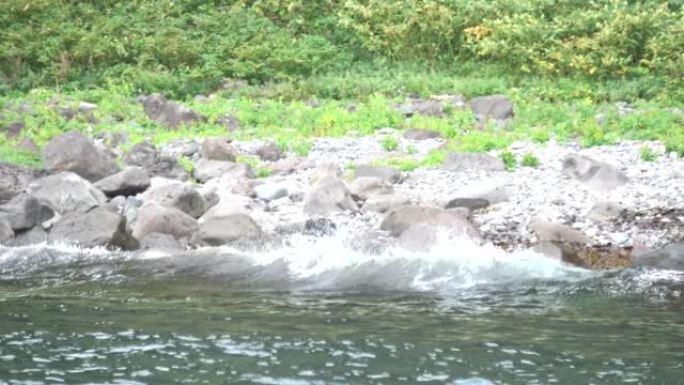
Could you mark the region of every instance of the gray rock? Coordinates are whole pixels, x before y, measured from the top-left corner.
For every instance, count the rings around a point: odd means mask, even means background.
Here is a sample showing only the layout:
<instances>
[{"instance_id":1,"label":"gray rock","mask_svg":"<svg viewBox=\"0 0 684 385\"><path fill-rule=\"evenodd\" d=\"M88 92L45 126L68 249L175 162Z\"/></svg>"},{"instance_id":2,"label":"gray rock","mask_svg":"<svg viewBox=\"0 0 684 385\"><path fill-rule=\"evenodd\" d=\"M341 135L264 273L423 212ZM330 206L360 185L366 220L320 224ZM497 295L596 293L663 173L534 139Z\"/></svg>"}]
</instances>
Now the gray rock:
<instances>
[{"instance_id":1,"label":"gray rock","mask_svg":"<svg viewBox=\"0 0 684 385\"><path fill-rule=\"evenodd\" d=\"M480 239L479 231L472 225L468 219L451 211L447 211L439 208L426 206L403 206L394 210L384 218L381 224L381 230L388 231L393 237L400 237L409 227L417 225L423 225L433 229L441 228L446 230L453 235L462 235L473 238ZM423 239L418 236L417 239Z\"/></svg>"},{"instance_id":2,"label":"gray rock","mask_svg":"<svg viewBox=\"0 0 684 385\"><path fill-rule=\"evenodd\" d=\"M144 191L150 186L150 180L148 172L144 169L139 167L129 167L115 174L100 180L93 185L103 192L107 197L135 195Z\"/></svg>"},{"instance_id":3,"label":"gray rock","mask_svg":"<svg viewBox=\"0 0 684 385\"><path fill-rule=\"evenodd\" d=\"M71 172L63 172L58 174L52 175L37 179L28 186L27 191L31 196L48 204L57 213L63 214L75 211L83 212L87 211L96 206L102 205L106 202L106 198L104 194L90 183L76 174Z\"/></svg>"},{"instance_id":4,"label":"gray rock","mask_svg":"<svg viewBox=\"0 0 684 385\"><path fill-rule=\"evenodd\" d=\"M200 153L205 159L223 161L228 161L235 162L237 156L237 152L227 139L223 138L206 138L202 143Z\"/></svg>"},{"instance_id":5,"label":"gray rock","mask_svg":"<svg viewBox=\"0 0 684 385\"><path fill-rule=\"evenodd\" d=\"M187 183L173 182L154 187L142 194L141 198L145 203L150 202L156 202L162 205L176 208L195 218L202 216L208 210L208 205L203 195L192 186Z\"/></svg>"},{"instance_id":6,"label":"gray rock","mask_svg":"<svg viewBox=\"0 0 684 385\"><path fill-rule=\"evenodd\" d=\"M154 94L140 98L147 116L151 119L170 129L176 129L183 125L188 125L200 122L206 121L205 117L190 109L172 101L168 101L165 97L159 94Z\"/></svg>"},{"instance_id":7,"label":"gray rock","mask_svg":"<svg viewBox=\"0 0 684 385\"><path fill-rule=\"evenodd\" d=\"M240 129L241 125L240 120L236 117L230 114L227 114L222 116L217 119L216 123L223 126L227 131L232 132L236 131L236 130Z\"/></svg>"},{"instance_id":8,"label":"gray rock","mask_svg":"<svg viewBox=\"0 0 684 385\"><path fill-rule=\"evenodd\" d=\"M256 153L259 158L264 161L269 161L274 162L280 160L282 156L281 150L277 144L273 142L270 142L263 145L257 149Z\"/></svg>"},{"instance_id":9,"label":"gray rock","mask_svg":"<svg viewBox=\"0 0 684 385\"><path fill-rule=\"evenodd\" d=\"M309 180L312 185L316 185L321 182L331 179L337 179L342 178L343 173L341 168L337 165L332 163L323 163L318 165L317 165L315 169L310 176Z\"/></svg>"},{"instance_id":10,"label":"gray rock","mask_svg":"<svg viewBox=\"0 0 684 385\"><path fill-rule=\"evenodd\" d=\"M619 218L625 209L617 203L608 201L604 201L602 202L598 202L593 206L587 216L594 221L599 222L603 222L608 221Z\"/></svg>"},{"instance_id":11,"label":"gray rock","mask_svg":"<svg viewBox=\"0 0 684 385\"><path fill-rule=\"evenodd\" d=\"M254 191L257 197L265 201L273 201L287 196L288 192L287 188L281 185L272 183L265 183L267 184L258 185L254 187Z\"/></svg>"},{"instance_id":12,"label":"gray rock","mask_svg":"<svg viewBox=\"0 0 684 385\"><path fill-rule=\"evenodd\" d=\"M371 196L381 194L390 194L394 192L394 186L387 180L375 177L360 177L353 180L349 185L349 189L355 199L365 201Z\"/></svg>"},{"instance_id":13,"label":"gray rock","mask_svg":"<svg viewBox=\"0 0 684 385\"><path fill-rule=\"evenodd\" d=\"M47 169L53 171L68 171L73 172L92 182L96 181L113 174L118 171L118 166L112 157L108 154L96 147L92 141L76 131L71 131L52 139L45 148L43 154L44 162Z\"/></svg>"},{"instance_id":14,"label":"gray rock","mask_svg":"<svg viewBox=\"0 0 684 385\"><path fill-rule=\"evenodd\" d=\"M641 267L661 269L684 271L684 242L678 242L670 245L658 250L634 256L633 261L634 266Z\"/></svg>"},{"instance_id":15,"label":"gray rock","mask_svg":"<svg viewBox=\"0 0 684 385\"><path fill-rule=\"evenodd\" d=\"M41 226L37 226L28 230L15 233L15 239L9 243L10 246L17 247L34 245L46 242L48 241L48 234Z\"/></svg>"},{"instance_id":16,"label":"gray rock","mask_svg":"<svg viewBox=\"0 0 684 385\"><path fill-rule=\"evenodd\" d=\"M579 181L592 188L599 190L611 190L628 183L629 179L618 169L607 163L598 161L581 155L574 154L568 156L563 160L562 167L564 173L571 176Z\"/></svg>"},{"instance_id":17,"label":"gray rock","mask_svg":"<svg viewBox=\"0 0 684 385\"><path fill-rule=\"evenodd\" d=\"M170 234L154 233L150 233L143 238L140 242L140 249L145 250L160 250L164 251L173 252L181 251L184 249L183 245Z\"/></svg>"},{"instance_id":18,"label":"gray rock","mask_svg":"<svg viewBox=\"0 0 684 385\"><path fill-rule=\"evenodd\" d=\"M38 147L35 143L31 138L25 137L17 144L17 148L23 151L30 152L28 153L34 154L38 154L40 151Z\"/></svg>"},{"instance_id":19,"label":"gray rock","mask_svg":"<svg viewBox=\"0 0 684 385\"><path fill-rule=\"evenodd\" d=\"M3 133L7 138L12 139L17 138L22 132L26 126L24 122L13 122L1 127L0 128L0 133Z\"/></svg>"},{"instance_id":20,"label":"gray rock","mask_svg":"<svg viewBox=\"0 0 684 385\"><path fill-rule=\"evenodd\" d=\"M355 178L366 177L373 177L382 179L392 184L400 182L403 178L400 170L394 168L381 166L359 165L355 171Z\"/></svg>"},{"instance_id":21,"label":"gray rock","mask_svg":"<svg viewBox=\"0 0 684 385\"><path fill-rule=\"evenodd\" d=\"M14 232L8 220L0 216L0 245L6 245L11 242L14 238Z\"/></svg>"},{"instance_id":22,"label":"gray rock","mask_svg":"<svg viewBox=\"0 0 684 385\"><path fill-rule=\"evenodd\" d=\"M503 126L507 122L514 117L513 103L504 95L492 95L488 96L485 96L473 98L470 102L471 108L476 117L481 124L483 124L490 119L494 120L498 126Z\"/></svg>"},{"instance_id":23,"label":"gray rock","mask_svg":"<svg viewBox=\"0 0 684 385\"><path fill-rule=\"evenodd\" d=\"M307 220L304 224L303 233L307 235L318 236L331 235L335 233L337 229L336 224L328 218L322 217L320 218L311 218Z\"/></svg>"},{"instance_id":24,"label":"gray rock","mask_svg":"<svg viewBox=\"0 0 684 385\"><path fill-rule=\"evenodd\" d=\"M188 240L200 229L196 219L176 208L172 207L164 206L156 202L149 202L140 207L137 212L137 218L133 227L132 236L139 240L144 239L148 234L155 233L168 234L179 240Z\"/></svg>"},{"instance_id":25,"label":"gray rock","mask_svg":"<svg viewBox=\"0 0 684 385\"><path fill-rule=\"evenodd\" d=\"M385 213L395 209L401 206L407 205L411 203L411 199L408 195L398 194L391 194L371 195L365 202L361 210L381 213Z\"/></svg>"},{"instance_id":26,"label":"gray rock","mask_svg":"<svg viewBox=\"0 0 684 385\"><path fill-rule=\"evenodd\" d=\"M262 235L261 230L254 220L248 215L240 213L229 215L209 218L201 223L199 236L202 241L210 245L216 246L241 240L256 239Z\"/></svg>"},{"instance_id":27,"label":"gray rock","mask_svg":"<svg viewBox=\"0 0 684 385\"><path fill-rule=\"evenodd\" d=\"M566 225L554 223L541 218L533 218L529 224L530 229L537 235L538 242L549 242L561 244L564 243L589 244L589 239L580 231L572 228Z\"/></svg>"},{"instance_id":28,"label":"gray rock","mask_svg":"<svg viewBox=\"0 0 684 385\"><path fill-rule=\"evenodd\" d=\"M132 250L138 248L139 243L126 232L126 227L125 218L121 215L108 210L102 207L99 207L85 213L72 212L65 215L57 221L48 234L48 240L52 242L58 241L63 242L73 242L85 247L93 247L100 246L121 248L127 250Z\"/></svg>"},{"instance_id":29,"label":"gray rock","mask_svg":"<svg viewBox=\"0 0 684 385\"><path fill-rule=\"evenodd\" d=\"M159 156L159 153L153 144L149 142L140 142L142 143L135 144L124 156L122 160L124 164L132 166L137 166L145 168L150 168L154 166Z\"/></svg>"},{"instance_id":30,"label":"gray rock","mask_svg":"<svg viewBox=\"0 0 684 385\"><path fill-rule=\"evenodd\" d=\"M412 128L404 131L403 137L410 140L424 140L442 138L441 133L437 131L425 129Z\"/></svg>"},{"instance_id":31,"label":"gray rock","mask_svg":"<svg viewBox=\"0 0 684 385\"><path fill-rule=\"evenodd\" d=\"M196 140L190 139L175 139L177 140L172 140L164 144L160 149L160 153L162 157L171 158L175 159L179 157L186 157L194 159L200 151L200 144Z\"/></svg>"},{"instance_id":32,"label":"gray rock","mask_svg":"<svg viewBox=\"0 0 684 385\"><path fill-rule=\"evenodd\" d=\"M195 164L193 171L193 176L202 183L209 181L211 179L220 177L227 174L231 175L236 179L251 178L255 177L252 169L249 165L227 161L223 161L200 159Z\"/></svg>"},{"instance_id":33,"label":"gray rock","mask_svg":"<svg viewBox=\"0 0 684 385\"><path fill-rule=\"evenodd\" d=\"M328 178L318 182L314 188L314 191L306 197L304 205L304 213L311 215L326 215L337 212L351 210L356 210L358 207L352 197L351 193L342 180L335 178Z\"/></svg>"},{"instance_id":34,"label":"gray rock","mask_svg":"<svg viewBox=\"0 0 684 385\"><path fill-rule=\"evenodd\" d=\"M27 230L52 218L55 214L47 202L41 200L29 195L25 194L16 197L6 204L0 207L0 218L5 218L10 224L14 231Z\"/></svg>"},{"instance_id":35,"label":"gray rock","mask_svg":"<svg viewBox=\"0 0 684 385\"><path fill-rule=\"evenodd\" d=\"M506 169L505 165L502 159L488 154L472 153L449 153L446 157L443 163L442 168L446 170L459 172L468 171L505 171Z\"/></svg>"},{"instance_id":36,"label":"gray rock","mask_svg":"<svg viewBox=\"0 0 684 385\"><path fill-rule=\"evenodd\" d=\"M467 209L470 211L474 211L486 208L491 204L487 199L479 198L455 198L448 202L444 209L449 209L462 207Z\"/></svg>"},{"instance_id":37,"label":"gray rock","mask_svg":"<svg viewBox=\"0 0 684 385\"><path fill-rule=\"evenodd\" d=\"M27 167L5 163L0 163L0 204L8 201L15 197L24 191L31 182L41 174L38 171Z\"/></svg>"}]
</instances>

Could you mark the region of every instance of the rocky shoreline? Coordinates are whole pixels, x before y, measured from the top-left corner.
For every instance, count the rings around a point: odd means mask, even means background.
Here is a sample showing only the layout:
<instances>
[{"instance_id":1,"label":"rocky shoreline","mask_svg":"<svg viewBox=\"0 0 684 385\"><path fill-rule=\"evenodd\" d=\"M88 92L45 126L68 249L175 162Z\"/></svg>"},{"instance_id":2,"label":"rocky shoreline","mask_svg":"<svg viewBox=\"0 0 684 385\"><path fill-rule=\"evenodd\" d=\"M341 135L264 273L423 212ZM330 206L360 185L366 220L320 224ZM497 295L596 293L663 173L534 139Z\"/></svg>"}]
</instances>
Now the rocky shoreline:
<instances>
[{"instance_id":1,"label":"rocky shoreline","mask_svg":"<svg viewBox=\"0 0 684 385\"><path fill-rule=\"evenodd\" d=\"M397 245L413 251L429 251L437 239L468 238L478 244L490 243L509 251L532 248L554 258L585 267L600 269L638 264L684 269L684 160L655 142L624 142L585 149L574 143L514 143L508 150L516 160L532 153L536 160L534 167L506 167L501 152L479 153L448 153L441 165L406 171L377 165L394 156L410 156L418 160L446 144L438 133L414 129L403 132L389 128L376 131L376 135L316 139L307 157L282 152L275 143L259 140L240 142L221 137L173 141L159 148L145 141L123 152L116 141L91 138L73 130L52 139L42 152L46 170L39 171L10 164L0 164L0 246L21 246L50 242L75 243L85 247L102 246L127 250L161 249L171 251L228 244L254 247L275 242L295 232L319 236L340 231L353 235L348 242L370 254ZM200 118L174 104L154 99L144 101L147 115L167 123ZM237 161L240 156L259 157L269 176L258 178L252 166ZM643 160L639 151L646 145L659 155L650 161ZM390 152L382 143L387 137L397 141L397 148ZM192 161L191 168L180 165L179 156ZM510 117L505 112L497 122L503 125ZM420 110L426 106L414 103L408 106Z\"/></svg>"}]
</instances>

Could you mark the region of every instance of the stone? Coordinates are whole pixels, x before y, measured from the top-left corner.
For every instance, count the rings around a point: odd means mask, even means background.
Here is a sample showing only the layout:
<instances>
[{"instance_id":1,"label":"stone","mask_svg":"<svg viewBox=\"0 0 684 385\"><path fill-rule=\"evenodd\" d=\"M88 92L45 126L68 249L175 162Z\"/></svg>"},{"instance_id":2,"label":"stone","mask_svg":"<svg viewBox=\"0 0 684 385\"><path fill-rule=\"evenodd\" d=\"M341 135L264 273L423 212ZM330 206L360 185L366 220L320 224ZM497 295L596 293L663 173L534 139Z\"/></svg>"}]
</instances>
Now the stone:
<instances>
[{"instance_id":1,"label":"stone","mask_svg":"<svg viewBox=\"0 0 684 385\"><path fill-rule=\"evenodd\" d=\"M147 116L152 120L157 122L167 128L175 130L184 125L189 125L200 122L206 121L205 117L190 109L175 102L167 100L163 95L157 94L146 96L140 98Z\"/></svg>"},{"instance_id":2,"label":"stone","mask_svg":"<svg viewBox=\"0 0 684 385\"><path fill-rule=\"evenodd\" d=\"M124 164L132 166L139 166L147 169L153 167L157 161L159 154L157 150L153 144L149 142L140 142L142 143L135 144L124 156L122 160Z\"/></svg>"},{"instance_id":3,"label":"stone","mask_svg":"<svg viewBox=\"0 0 684 385\"><path fill-rule=\"evenodd\" d=\"M385 213L395 209L401 206L407 205L411 203L411 199L409 196L402 194L395 193L393 194L386 194L372 195L366 199L361 210L381 213Z\"/></svg>"},{"instance_id":4,"label":"stone","mask_svg":"<svg viewBox=\"0 0 684 385\"><path fill-rule=\"evenodd\" d=\"M337 228L336 224L328 218L322 217L320 218L311 218L305 221L303 231L303 233L307 235L318 236L323 236L332 235L336 232Z\"/></svg>"},{"instance_id":5,"label":"stone","mask_svg":"<svg viewBox=\"0 0 684 385\"><path fill-rule=\"evenodd\" d=\"M567 156L562 163L562 167L563 173L572 177L591 188L599 190L608 191L626 184L629 180L627 176L615 167L607 163L598 161L581 155L573 154Z\"/></svg>"},{"instance_id":6,"label":"stone","mask_svg":"<svg viewBox=\"0 0 684 385\"><path fill-rule=\"evenodd\" d=\"M93 185L109 197L135 195L145 191L150 185L150 178L148 172L144 169L140 167L129 167L117 173L102 179Z\"/></svg>"},{"instance_id":7,"label":"stone","mask_svg":"<svg viewBox=\"0 0 684 385\"><path fill-rule=\"evenodd\" d=\"M658 250L653 251L633 256L634 266L648 268L663 269L680 271L684 271L684 242L677 243L674 243Z\"/></svg>"},{"instance_id":8,"label":"stone","mask_svg":"<svg viewBox=\"0 0 684 385\"><path fill-rule=\"evenodd\" d=\"M392 184L386 180L378 177L360 177L353 180L349 185L349 189L353 196L356 200L365 201L371 196L381 194L390 194L394 192L394 188Z\"/></svg>"},{"instance_id":9,"label":"stone","mask_svg":"<svg viewBox=\"0 0 684 385\"><path fill-rule=\"evenodd\" d=\"M171 158L175 159L180 157L184 157L192 159L195 159L199 153L201 149L200 143L193 139L176 139L170 141L166 143L159 149L162 157Z\"/></svg>"},{"instance_id":10,"label":"stone","mask_svg":"<svg viewBox=\"0 0 684 385\"><path fill-rule=\"evenodd\" d=\"M208 203L202 194L192 186L188 184L175 181L166 181L169 183L164 183L158 186L153 187L141 195L142 202L155 202L165 206L177 208L187 214L194 218L198 218L204 214L208 209Z\"/></svg>"},{"instance_id":11,"label":"stone","mask_svg":"<svg viewBox=\"0 0 684 385\"><path fill-rule=\"evenodd\" d=\"M273 162L277 161L281 159L282 155L280 148L275 142L269 142L257 148L256 153L259 158L264 161L269 161Z\"/></svg>"},{"instance_id":12,"label":"stone","mask_svg":"<svg viewBox=\"0 0 684 385\"><path fill-rule=\"evenodd\" d=\"M8 220L0 216L0 246L5 245L11 242L14 238L14 232Z\"/></svg>"},{"instance_id":13,"label":"stone","mask_svg":"<svg viewBox=\"0 0 684 385\"><path fill-rule=\"evenodd\" d=\"M318 182L311 193L306 197L304 205L304 213L311 215L326 215L342 211L355 210L359 208L353 199L351 193L342 180L335 178L329 178Z\"/></svg>"},{"instance_id":14,"label":"stone","mask_svg":"<svg viewBox=\"0 0 684 385\"><path fill-rule=\"evenodd\" d=\"M52 218L55 214L47 202L41 200L27 194L24 194L16 197L6 204L0 207L0 218L5 218L10 224L14 231L27 230Z\"/></svg>"},{"instance_id":15,"label":"stone","mask_svg":"<svg viewBox=\"0 0 684 385\"><path fill-rule=\"evenodd\" d=\"M43 157L45 165L48 170L60 172L65 171L74 172L89 181L93 182L118 172L118 166L114 160L110 155L96 147L90 139L75 131L70 131L66 133L54 138L48 143L43 152Z\"/></svg>"},{"instance_id":16,"label":"stone","mask_svg":"<svg viewBox=\"0 0 684 385\"><path fill-rule=\"evenodd\" d=\"M206 138L202 143L200 153L203 158L211 160L226 161L236 162L237 152L227 139L223 138Z\"/></svg>"},{"instance_id":17,"label":"stone","mask_svg":"<svg viewBox=\"0 0 684 385\"><path fill-rule=\"evenodd\" d=\"M17 145L17 148L23 151L30 152L28 153L34 154L38 154L40 151L38 147L35 143L31 138L25 137L27 138L23 138Z\"/></svg>"},{"instance_id":18,"label":"stone","mask_svg":"<svg viewBox=\"0 0 684 385\"><path fill-rule=\"evenodd\" d=\"M254 187L254 191L257 197L265 201L273 201L287 196L288 192L287 188L283 185L271 183L265 183Z\"/></svg>"},{"instance_id":19,"label":"stone","mask_svg":"<svg viewBox=\"0 0 684 385\"><path fill-rule=\"evenodd\" d=\"M428 226L432 228L443 228L453 235L464 235L473 238L480 238L479 232L470 222L467 218L439 208L427 206L403 206L394 210L384 218L379 229L389 232L393 237L400 237L405 230L412 226L420 224Z\"/></svg>"},{"instance_id":20,"label":"stone","mask_svg":"<svg viewBox=\"0 0 684 385\"><path fill-rule=\"evenodd\" d=\"M236 179L247 178L254 178L254 173L250 165L226 161L221 161L204 159L200 159L195 164L193 171L193 176L199 181L203 183L208 181L211 179L221 177L227 174Z\"/></svg>"},{"instance_id":21,"label":"stone","mask_svg":"<svg viewBox=\"0 0 684 385\"><path fill-rule=\"evenodd\" d=\"M403 137L410 140L416 140L420 141L425 140L442 138L441 133L437 131L425 129L412 128L404 131Z\"/></svg>"},{"instance_id":22,"label":"stone","mask_svg":"<svg viewBox=\"0 0 684 385\"><path fill-rule=\"evenodd\" d=\"M458 172L471 171L505 171L506 167L502 159L488 154L470 153L449 153L445 158L441 168L446 170Z\"/></svg>"},{"instance_id":23,"label":"stone","mask_svg":"<svg viewBox=\"0 0 684 385\"><path fill-rule=\"evenodd\" d=\"M67 213L58 220L51 229L48 235L48 240L52 242L58 241L63 242L73 242L83 247L92 247L101 246L113 248L120 248L126 250L132 250L137 249L139 245L137 241L126 232L126 227L125 218L121 215L113 212L103 207L99 207L85 213L73 212Z\"/></svg>"},{"instance_id":24,"label":"stone","mask_svg":"<svg viewBox=\"0 0 684 385\"><path fill-rule=\"evenodd\" d=\"M488 206L508 201L509 197L505 185L499 183L494 180L479 180L478 183L465 186L457 191L456 197L449 201L444 208L459 207L455 204L461 204L461 207L469 207L463 205L468 204L479 207L486 201Z\"/></svg>"},{"instance_id":25,"label":"stone","mask_svg":"<svg viewBox=\"0 0 684 385\"><path fill-rule=\"evenodd\" d=\"M10 246L17 247L34 245L43 243L48 241L48 233L40 226L36 226L28 230L15 233L15 238L9 244Z\"/></svg>"},{"instance_id":26,"label":"stone","mask_svg":"<svg viewBox=\"0 0 684 385\"><path fill-rule=\"evenodd\" d=\"M241 240L256 239L262 235L262 231L253 219L249 215L240 213L230 215L217 217L212 217L202 222L200 226L199 238L204 242L213 246L217 246Z\"/></svg>"},{"instance_id":27,"label":"stone","mask_svg":"<svg viewBox=\"0 0 684 385\"><path fill-rule=\"evenodd\" d=\"M559 244L568 243L575 243L585 245L589 243L589 239L580 231L572 228L566 225L551 222L547 220L538 217L532 219L529 224L529 228L535 233L539 242L550 242Z\"/></svg>"},{"instance_id":28,"label":"stone","mask_svg":"<svg viewBox=\"0 0 684 385\"><path fill-rule=\"evenodd\" d=\"M10 200L25 191L25 190L32 181L41 175L41 173L31 168L7 163L0 163L0 205Z\"/></svg>"},{"instance_id":29,"label":"stone","mask_svg":"<svg viewBox=\"0 0 684 385\"><path fill-rule=\"evenodd\" d=\"M393 184L401 182L403 178L401 171L395 168L390 167L378 166L364 165L360 165L356 167L355 174L355 178L366 177L374 177L382 179L388 182Z\"/></svg>"},{"instance_id":30,"label":"stone","mask_svg":"<svg viewBox=\"0 0 684 385\"><path fill-rule=\"evenodd\" d=\"M436 95L431 97L428 99L411 99L406 103L397 106L397 110L406 117L410 117L416 114L438 117L442 117L451 109L457 109L465 107L465 98L460 95Z\"/></svg>"},{"instance_id":31,"label":"stone","mask_svg":"<svg viewBox=\"0 0 684 385\"><path fill-rule=\"evenodd\" d=\"M584 268L596 270L601 270L632 267L632 262L629 249L620 248L609 246L600 246L596 247L577 243L563 243L559 245L561 252L561 261Z\"/></svg>"},{"instance_id":32,"label":"stone","mask_svg":"<svg viewBox=\"0 0 684 385\"><path fill-rule=\"evenodd\" d=\"M78 105L78 111L81 113L90 113L94 112L97 108L97 104L81 101Z\"/></svg>"},{"instance_id":33,"label":"stone","mask_svg":"<svg viewBox=\"0 0 684 385\"><path fill-rule=\"evenodd\" d=\"M13 122L6 125L7 126L0 127L0 132L4 134L7 138L12 139L17 138L22 132L26 127L25 122Z\"/></svg>"},{"instance_id":34,"label":"stone","mask_svg":"<svg viewBox=\"0 0 684 385\"><path fill-rule=\"evenodd\" d=\"M158 250L175 252L176 251L180 251L184 249L183 245L170 234L154 233L150 233L143 238L140 242L140 250Z\"/></svg>"},{"instance_id":35,"label":"stone","mask_svg":"<svg viewBox=\"0 0 684 385\"><path fill-rule=\"evenodd\" d=\"M337 179L342 178L343 173L341 168L337 165L332 163L323 163L316 166L315 170L310 174L309 180L312 185L316 185L324 181L331 179Z\"/></svg>"},{"instance_id":36,"label":"stone","mask_svg":"<svg viewBox=\"0 0 684 385\"><path fill-rule=\"evenodd\" d=\"M466 208L470 211L474 211L482 209L489 207L490 203L487 199L479 198L456 198L449 201L445 207L445 209L459 208L460 207Z\"/></svg>"},{"instance_id":37,"label":"stone","mask_svg":"<svg viewBox=\"0 0 684 385\"><path fill-rule=\"evenodd\" d=\"M597 202L590 210L588 214L588 218L594 221L599 222L604 222L613 220L619 218L625 209L617 203L608 201L603 201L601 202Z\"/></svg>"},{"instance_id":38,"label":"stone","mask_svg":"<svg viewBox=\"0 0 684 385\"><path fill-rule=\"evenodd\" d=\"M153 201L145 203L137 211L137 218L133 226L132 233L133 237L139 240L145 238L148 234L155 233L167 234L171 235L178 240L188 241L191 237L199 231L199 226L197 220L184 212L174 207L165 206Z\"/></svg>"},{"instance_id":39,"label":"stone","mask_svg":"<svg viewBox=\"0 0 684 385\"><path fill-rule=\"evenodd\" d=\"M227 114L220 117L216 120L216 123L223 126L228 132L233 132L240 129L241 125L240 121L237 117Z\"/></svg>"},{"instance_id":40,"label":"stone","mask_svg":"<svg viewBox=\"0 0 684 385\"><path fill-rule=\"evenodd\" d=\"M37 179L28 186L27 190L28 194L37 199L46 202L56 213L63 214L75 211L81 212L85 212L106 202L106 197L102 192L94 187L91 183L72 172L63 172L61 173L47 176Z\"/></svg>"},{"instance_id":41,"label":"stone","mask_svg":"<svg viewBox=\"0 0 684 385\"><path fill-rule=\"evenodd\" d=\"M494 120L498 127L503 126L514 117L513 103L504 95L488 95L471 99L470 104L472 110L480 124L483 125L489 120Z\"/></svg>"}]
</instances>

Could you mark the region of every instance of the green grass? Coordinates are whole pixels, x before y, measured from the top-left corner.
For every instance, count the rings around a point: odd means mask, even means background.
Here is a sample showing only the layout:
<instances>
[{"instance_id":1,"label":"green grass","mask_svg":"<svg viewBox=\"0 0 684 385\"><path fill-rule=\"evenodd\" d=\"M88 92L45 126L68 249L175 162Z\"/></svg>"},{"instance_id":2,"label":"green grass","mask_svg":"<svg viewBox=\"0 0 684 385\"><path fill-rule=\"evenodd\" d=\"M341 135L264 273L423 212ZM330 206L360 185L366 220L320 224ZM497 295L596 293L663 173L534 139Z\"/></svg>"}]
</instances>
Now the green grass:
<instances>
[{"instance_id":1,"label":"green grass","mask_svg":"<svg viewBox=\"0 0 684 385\"><path fill-rule=\"evenodd\" d=\"M639 152L642 160L647 162L651 162L655 161L658 157L658 155L651 147L647 146L642 146L644 147L641 147Z\"/></svg>"},{"instance_id":2,"label":"green grass","mask_svg":"<svg viewBox=\"0 0 684 385\"><path fill-rule=\"evenodd\" d=\"M540 161L539 160L534 154L530 153L525 153L521 161L521 165L525 167L529 167L534 168L538 167L540 165Z\"/></svg>"},{"instance_id":3,"label":"green grass","mask_svg":"<svg viewBox=\"0 0 684 385\"><path fill-rule=\"evenodd\" d=\"M388 137L383 138L382 143L382 147L387 151L393 151L397 149L399 145L399 144L396 138L388 136Z\"/></svg>"},{"instance_id":4,"label":"green grass","mask_svg":"<svg viewBox=\"0 0 684 385\"><path fill-rule=\"evenodd\" d=\"M507 170L512 170L516 168L517 164L517 160L514 154L507 150L501 153L501 158L505 165Z\"/></svg>"}]
</instances>

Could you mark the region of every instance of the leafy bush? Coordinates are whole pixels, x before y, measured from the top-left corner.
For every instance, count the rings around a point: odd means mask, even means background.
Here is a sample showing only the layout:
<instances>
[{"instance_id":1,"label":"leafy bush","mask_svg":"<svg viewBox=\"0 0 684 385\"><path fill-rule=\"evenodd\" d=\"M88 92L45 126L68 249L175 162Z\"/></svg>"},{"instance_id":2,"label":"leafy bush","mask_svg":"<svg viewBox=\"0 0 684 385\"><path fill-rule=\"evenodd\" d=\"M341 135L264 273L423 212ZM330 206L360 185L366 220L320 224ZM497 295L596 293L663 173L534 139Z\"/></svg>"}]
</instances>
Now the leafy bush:
<instances>
[{"instance_id":1,"label":"leafy bush","mask_svg":"<svg viewBox=\"0 0 684 385\"><path fill-rule=\"evenodd\" d=\"M534 154L530 153L526 153L523 157L521 162L522 166L534 168L538 167L540 163L539 160Z\"/></svg>"}]
</instances>

